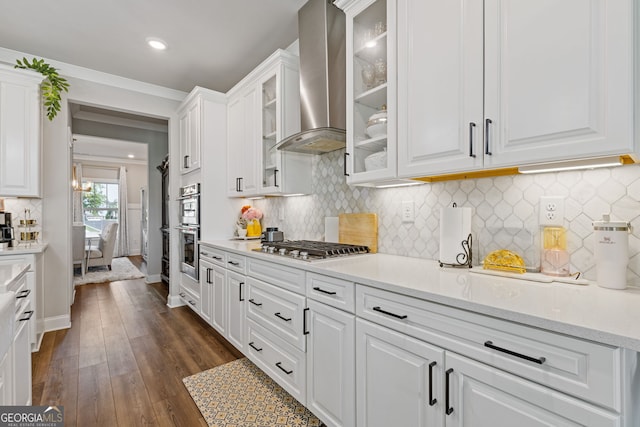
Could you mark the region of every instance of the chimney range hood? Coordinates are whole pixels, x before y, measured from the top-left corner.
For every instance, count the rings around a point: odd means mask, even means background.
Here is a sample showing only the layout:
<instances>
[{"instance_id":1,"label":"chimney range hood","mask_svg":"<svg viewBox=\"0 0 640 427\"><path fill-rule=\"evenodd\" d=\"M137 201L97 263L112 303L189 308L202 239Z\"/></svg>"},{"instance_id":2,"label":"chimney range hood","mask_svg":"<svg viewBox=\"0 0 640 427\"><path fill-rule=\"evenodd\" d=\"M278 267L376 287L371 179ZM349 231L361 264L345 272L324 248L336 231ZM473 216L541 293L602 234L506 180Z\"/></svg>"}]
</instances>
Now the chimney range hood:
<instances>
[{"instance_id":1,"label":"chimney range hood","mask_svg":"<svg viewBox=\"0 0 640 427\"><path fill-rule=\"evenodd\" d=\"M300 92L301 132L290 136L279 142L275 147L280 150L317 154L330 152L345 147L346 135L346 63L345 40L346 25L344 12L333 5L332 0L310 0L298 11L298 22L300 61Z\"/></svg>"}]
</instances>

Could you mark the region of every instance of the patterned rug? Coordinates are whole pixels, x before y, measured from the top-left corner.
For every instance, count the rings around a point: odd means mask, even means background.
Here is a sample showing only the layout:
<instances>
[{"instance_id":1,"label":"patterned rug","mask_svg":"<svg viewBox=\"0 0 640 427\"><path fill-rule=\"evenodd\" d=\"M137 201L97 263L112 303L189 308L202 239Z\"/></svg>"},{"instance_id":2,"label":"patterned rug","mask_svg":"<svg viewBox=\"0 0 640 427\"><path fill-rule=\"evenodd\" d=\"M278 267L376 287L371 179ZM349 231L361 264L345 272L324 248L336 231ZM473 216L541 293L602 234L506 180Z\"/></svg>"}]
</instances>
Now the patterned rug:
<instances>
[{"instance_id":1,"label":"patterned rug","mask_svg":"<svg viewBox=\"0 0 640 427\"><path fill-rule=\"evenodd\" d=\"M112 270L108 270L107 266L93 267L89 267L89 271L82 278L79 267L74 274L74 285L79 285L91 283L99 283L139 278L146 277L137 267L135 267L127 257L112 258Z\"/></svg>"},{"instance_id":2,"label":"patterned rug","mask_svg":"<svg viewBox=\"0 0 640 427\"><path fill-rule=\"evenodd\" d=\"M322 426L321 422L310 412L249 360L243 358L183 379L184 383L192 398L210 427L265 427L270 426L287 427Z\"/></svg>"}]
</instances>

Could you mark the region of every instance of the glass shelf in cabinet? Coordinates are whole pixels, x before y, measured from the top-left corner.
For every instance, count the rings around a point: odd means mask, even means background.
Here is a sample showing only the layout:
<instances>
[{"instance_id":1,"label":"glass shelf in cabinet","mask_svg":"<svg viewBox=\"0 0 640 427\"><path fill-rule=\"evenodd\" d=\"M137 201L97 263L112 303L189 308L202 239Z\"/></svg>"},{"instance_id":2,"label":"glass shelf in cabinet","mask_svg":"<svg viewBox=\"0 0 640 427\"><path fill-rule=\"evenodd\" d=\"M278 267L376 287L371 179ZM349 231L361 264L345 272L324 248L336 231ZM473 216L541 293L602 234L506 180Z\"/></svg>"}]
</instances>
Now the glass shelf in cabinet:
<instances>
[{"instance_id":1,"label":"glass shelf in cabinet","mask_svg":"<svg viewBox=\"0 0 640 427\"><path fill-rule=\"evenodd\" d=\"M379 109L382 105L387 103L387 95L386 91L387 87L387 83L383 83L356 96L354 100L357 103L365 105L375 109Z\"/></svg>"},{"instance_id":2,"label":"glass shelf in cabinet","mask_svg":"<svg viewBox=\"0 0 640 427\"><path fill-rule=\"evenodd\" d=\"M387 41L386 43L387 33L385 32L367 41L363 42L362 41L362 45L354 51L354 55L359 58L371 63L380 57L385 58L387 57Z\"/></svg>"},{"instance_id":3,"label":"glass shelf in cabinet","mask_svg":"<svg viewBox=\"0 0 640 427\"><path fill-rule=\"evenodd\" d=\"M364 149L375 151L378 151L387 147L387 136L386 134L380 135L373 138L366 139L358 141L354 143L355 148Z\"/></svg>"},{"instance_id":4,"label":"glass shelf in cabinet","mask_svg":"<svg viewBox=\"0 0 640 427\"><path fill-rule=\"evenodd\" d=\"M273 131L273 132L266 134L263 137L263 139L271 140L275 140L276 138L276 131Z\"/></svg>"},{"instance_id":5,"label":"glass shelf in cabinet","mask_svg":"<svg viewBox=\"0 0 640 427\"><path fill-rule=\"evenodd\" d=\"M271 109L275 107L277 102L277 98L274 98L264 103L263 108L267 109Z\"/></svg>"}]
</instances>

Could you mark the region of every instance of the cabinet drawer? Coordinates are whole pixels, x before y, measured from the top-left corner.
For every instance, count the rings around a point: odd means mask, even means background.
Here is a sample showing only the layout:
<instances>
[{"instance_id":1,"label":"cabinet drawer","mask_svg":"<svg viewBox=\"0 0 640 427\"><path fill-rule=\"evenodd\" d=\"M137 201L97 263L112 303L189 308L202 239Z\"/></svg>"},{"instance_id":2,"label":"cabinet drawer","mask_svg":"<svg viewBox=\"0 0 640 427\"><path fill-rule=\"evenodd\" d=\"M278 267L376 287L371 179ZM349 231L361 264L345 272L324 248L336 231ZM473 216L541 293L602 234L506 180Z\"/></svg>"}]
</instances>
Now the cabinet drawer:
<instances>
[{"instance_id":1,"label":"cabinet drawer","mask_svg":"<svg viewBox=\"0 0 640 427\"><path fill-rule=\"evenodd\" d=\"M620 382L621 356L620 349L564 335L453 308L360 285L356 285L356 312L358 316L445 348L542 384L620 411Z\"/></svg>"},{"instance_id":2,"label":"cabinet drawer","mask_svg":"<svg viewBox=\"0 0 640 427\"><path fill-rule=\"evenodd\" d=\"M302 351L306 351L306 337L303 330L304 324L304 310L306 301L304 297L252 278L247 278L247 317L257 322L293 346Z\"/></svg>"},{"instance_id":3,"label":"cabinet drawer","mask_svg":"<svg viewBox=\"0 0 640 427\"><path fill-rule=\"evenodd\" d=\"M276 263L252 259L249 259L247 265L247 275L257 278L269 283L299 294L305 295L305 274L304 270L281 265Z\"/></svg>"},{"instance_id":4,"label":"cabinet drawer","mask_svg":"<svg viewBox=\"0 0 640 427\"><path fill-rule=\"evenodd\" d=\"M355 309L355 283L327 276L320 275L315 273L307 273L306 280L306 293L307 297L324 303L331 306L353 313Z\"/></svg>"},{"instance_id":5,"label":"cabinet drawer","mask_svg":"<svg viewBox=\"0 0 640 427\"><path fill-rule=\"evenodd\" d=\"M247 342L246 353L250 360L259 367L302 404L306 404L306 360L305 353L292 347L266 329L249 319L247 325Z\"/></svg>"},{"instance_id":6,"label":"cabinet drawer","mask_svg":"<svg viewBox=\"0 0 640 427\"><path fill-rule=\"evenodd\" d=\"M246 258L243 256L230 253L226 253L226 263L225 267L231 270L244 275L246 271Z\"/></svg>"},{"instance_id":7,"label":"cabinet drawer","mask_svg":"<svg viewBox=\"0 0 640 427\"><path fill-rule=\"evenodd\" d=\"M201 285L200 281L198 281L182 273L181 278L182 282L180 286L190 291L194 296L199 298L201 294Z\"/></svg>"},{"instance_id":8,"label":"cabinet drawer","mask_svg":"<svg viewBox=\"0 0 640 427\"><path fill-rule=\"evenodd\" d=\"M182 301L193 310L200 315L200 297L193 294L183 286L180 287L179 295Z\"/></svg>"},{"instance_id":9,"label":"cabinet drawer","mask_svg":"<svg viewBox=\"0 0 640 427\"><path fill-rule=\"evenodd\" d=\"M221 250L204 245L200 244L200 258L209 262L215 265L220 265L218 266L226 267L226 257L227 253Z\"/></svg>"}]
</instances>

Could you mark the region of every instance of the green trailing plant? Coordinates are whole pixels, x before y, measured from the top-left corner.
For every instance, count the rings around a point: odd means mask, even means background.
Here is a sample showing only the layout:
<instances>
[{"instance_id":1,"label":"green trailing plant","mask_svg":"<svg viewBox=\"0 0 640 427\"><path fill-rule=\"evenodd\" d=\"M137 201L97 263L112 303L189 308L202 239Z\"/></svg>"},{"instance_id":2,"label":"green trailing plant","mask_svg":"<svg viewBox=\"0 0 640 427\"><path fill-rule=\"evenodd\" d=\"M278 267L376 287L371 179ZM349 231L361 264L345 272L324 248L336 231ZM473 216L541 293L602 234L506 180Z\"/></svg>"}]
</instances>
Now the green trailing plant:
<instances>
[{"instance_id":1,"label":"green trailing plant","mask_svg":"<svg viewBox=\"0 0 640 427\"><path fill-rule=\"evenodd\" d=\"M21 60L19 58L16 62L15 68L22 69L30 69L41 73L45 78L41 85L43 100L47 113L47 118L51 121L61 109L61 92L68 92L69 84L66 79L60 76L55 68L44 62L43 58L39 60L33 58L31 64L26 57Z\"/></svg>"}]
</instances>

